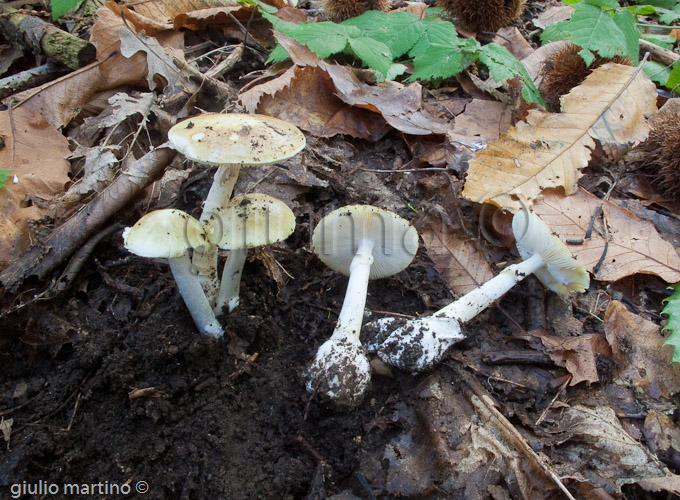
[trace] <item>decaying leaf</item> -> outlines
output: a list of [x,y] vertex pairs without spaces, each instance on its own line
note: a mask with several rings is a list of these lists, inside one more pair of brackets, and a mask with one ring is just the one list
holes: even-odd
[[0,149],[0,164],[12,169],[11,175],[16,175],[17,182],[8,182],[0,191],[0,268],[4,269],[9,263],[31,244],[31,234],[28,227],[29,221],[40,218],[46,214],[49,202],[56,195],[62,193],[69,180],[70,163],[64,158],[70,153],[67,140],[38,113],[23,106],[12,110],[12,120],[9,111],[0,111],[0,134],[6,146]]
[[599,381],[597,368],[598,356],[611,356],[611,349],[604,336],[600,334],[586,334],[575,337],[559,337],[544,335],[539,337],[547,354],[557,365],[565,368],[572,376],[569,385],[573,386],[581,382],[594,383]]
[[563,410],[556,433],[560,444],[556,447],[559,455],[575,458],[564,462],[557,468],[561,476],[574,478],[580,481],[587,480],[593,485],[605,489],[610,495],[621,493],[621,486],[644,480],[672,476],[650,451],[627,433],[616,416],[615,411],[607,406],[590,407],[580,404],[575,404]]
[[414,83],[406,86],[397,82],[383,82],[374,86],[361,82],[349,67],[329,63],[320,59],[305,46],[280,33],[275,32],[278,41],[285,47],[295,65],[276,79],[250,88],[239,97],[248,112],[256,111],[281,117],[314,134],[326,137],[340,133],[377,140],[389,130],[385,122],[399,131],[412,135],[446,134],[451,126],[434,116],[425,108],[421,98],[422,90],[420,84]]
[[605,333],[613,351],[618,364],[617,378],[623,384],[642,389],[653,398],[667,398],[680,392],[680,372],[675,365],[670,364],[673,350],[671,346],[663,346],[664,340],[660,332],[660,327],[654,323],[628,311],[624,304],[618,301],[612,301],[605,312]]
[[[174,87],[182,77],[181,73],[173,63],[171,57],[165,50],[172,50],[168,48],[164,49],[156,39],[148,36],[142,31],[135,33],[126,26],[122,26],[119,33],[121,54],[128,59],[140,51],[146,53],[147,72],[146,79],[150,90],[154,90],[158,84],[157,77],[162,77],[167,85]],[[177,56],[181,58],[183,54],[178,53]]]
[[3,416],[0,420],[0,432],[2,432],[3,438],[6,444],[8,450],[10,446],[12,427],[15,419],[11,418],[5,419]]
[[490,141],[498,139],[501,135],[507,131],[511,124],[512,114],[511,107],[501,102],[481,99],[474,99],[465,106],[464,112],[456,116],[453,132],[462,136],[477,136],[482,141],[486,143]]
[[462,295],[476,288],[493,277],[493,273],[489,264],[473,242],[453,231],[444,222],[440,224],[429,224],[419,230],[426,250],[435,267],[446,281],[450,289],[457,295]]
[[[579,245],[567,245],[579,262],[599,280],[606,281],[615,281],[635,273],[654,274],[671,283],[680,281],[680,257],[674,247],[660,236],[652,224],[641,220],[629,211],[609,201],[600,199],[580,188],[574,195],[568,197],[555,190],[546,191],[544,197],[533,206],[534,210],[542,219],[563,241],[583,239],[597,208],[601,205],[607,222],[607,233],[600,219],[595,221],[592,237]],[[594,268],[602,261],[596,272]]]
[[[91,42],[97,47],[97,62],[42,87],[15,95],[18,100],[27,99],[21,107],[29,107],[40,113],[50,124],[57,128],[63,128],[80,112],[97,92],[127,85],[144,85],[147,74],[147,56],[145,52],[138,52],[128,59],[118,52],[120,48],[119,32],[124,25],[122,18],[107,7],[101,7],[96,14],[96,20],[91,32]],[[180,55],[183,47],[183,32],[164,32],[156,37],[161,46]]]
[[643,140],[648,132],[647,118],[656,110],[656,86],[640,69],[611,63],[598,68],[579,86],[562,99],[562,112],[557,114],[533,110],[529,112],[525,122],[520,122],[498,140],[490,143],[470,161],[467,180],[462,194],[466,199],[476,202],[489,201],[507,210],[516,211],[524,205],[531,205],[545,188],[563,187],[568,196],[576,191],[581,169],[588,165],[596,139],[606,150],[611,152]]

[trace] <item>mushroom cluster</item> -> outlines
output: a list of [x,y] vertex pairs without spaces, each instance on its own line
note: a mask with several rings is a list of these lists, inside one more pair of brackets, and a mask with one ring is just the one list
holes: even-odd
[[[169,131],[169,140],[172,146],[188,158],[204,165],[219,165],[198,220],[179,210],[156,210],[145,215],[132,227],[124,231],[124,245],[131,253],[150,258],[167,258],[180,293],[200,333],[215,337],[223,336],[223,329],[215,315],[232,311],[239,303],[240,280],[248,248],[272,244],[288,237],[295,229],[295,215],[281,200],[262,194],[249,194],[229,201],[241,167],[273,164],[291,157],[303,149],[306,143],[304,135],[293,125],[282,120],[262,115],[208,113],[180,122]],[[219,248],[230,250],[220,285],[217,269],[217,254]]]
[[[418,250],[418,234],[408,221],[389,211],[367,205],[351,205],[334,210],[320,220],[313,233],[313,252],[330,268],[349,277],[343,303],[332,335],[320,347],[304,374],[307,391],[322,396],[340,406],[354,407],[363,399],[370,385],[371,373],[370,352],[383,362],[413,373],[424,371],[440,362],[448,348],[466,337],[460,325],[468,322],[528,275],[533,274],[549,289],[561,295],[586,291],[590,277],[565,246],[535,214],[524,209],[513,216],[512,226],[517,248],[524,261],[509,266],[489,281],[429,316],[410,320],[388,317],[371,322],[362,329],[369,280],[390,277],[407,268]],[[167,259],[180,293],[199,332],[217,338],[225,333],[216,316],[238,307],[240,284],[248,249],[282,241],[294,232],[296,217],[285,203],[265,194],[247,194],[230,200],[240,167],[277,163],[298,153],[305,145],[304,135],[295,127],[281,120],[259,115],[225,114],[205,114],[176,124],[169,133],[171,144],[189,159],[218,167],[199,220],[177,209],[156,210],[145,215],[123,233],[125,248],[142,257]],[[219,282],[217,270],[217,249],[230,251]]]

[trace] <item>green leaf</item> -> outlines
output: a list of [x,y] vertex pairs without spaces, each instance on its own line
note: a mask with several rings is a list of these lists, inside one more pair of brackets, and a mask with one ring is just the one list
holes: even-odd
[[680,60],[674,63],[671,69],[670,74],[667,81],[665,85],[668,89],[674,90],[676,93],[680,93]]
[[546,105],[540,94],[536,88],[524,64],[515,57],[505,48],[494,43],[490,43],[482,47],[479,51],[479,59],[488,69],[494,80],[501,82],[513,78],[518,75],[522,77],[523,82],[522,93],[523,98],[529,102],[533,102],[545,107]]
[[55,20],[59,18],[80,5],[84,0],[50,0],[50,4],[52,15],[52,19]]
[[275,46],[275,47],[269,55],[268,59],[266,60],[266,64],[276,63],[285,61],[289,58],[289,54],[287,52],[284,47],[279,44]]
[[620,12],[613,16],[610,12],[586,3],[582,2],[575,5],[574,12],[570,20],[555,23],[547,27],[541,36],[542,42],[562,40],[569,40],[583,48],[597,53],[601,56],[610,58],[616,55],[630,57],[632,53],[637,51],[633,49],[633,43],[630,39],[631,33],[629,27],[629,21],[635,17],[628,11],[629,18],[622,16],[616,17]]
[[357,38],[349,37],[349,45],[358,58],[362,60],[367,66],[376,70],[379,74],[379,79],[384,80],[391,68],[393,63],[393,59],[390,53],[389,47],[383,43],[369,38],[363,37]]
[[671,51],[676,40],[675,37],[668,35],[646,34],[641,34],[640,37],[655,44],[659,46],[667,49]]
[[670,68],[663,64],[655,61],[646,61],[643,67],[643,71],[649,76],[651,80],[660,84],[661,85],[666,86],[667,83],[671,74],[671,68]]
[[676,284],[671,287],[676,291],[670,296],[662,301],[667,304],[661,312],[661,314],[668,315],[668,320],[662,331],[669,330],[671,333],[664,343],[664,345],[670,345],[674,347],[672,362],[680,363],[680,284]]
[[585,0],[586,3],[603,9],[609,9],[613,10],[619,8],[619,4],[618,4],[617,0]]
[[11,175],[11,170],[5,169],[0,169],[0,188],[5,186],[6,182],[8,180],[10,173]]
[[635,1],[633,2],[644,6],[645,5],[656,7],[661,7],[667,9],[671,9],[677,4],[676,0],[647,0]]
[[680,19],[680,3],[672,9],[668,9],[658,8],[656,12],[660,14],[659,21],[664,24],[672,24]]
[[626,10],[619,10],[614,14],[613,19],[616,24],[624,35],[625,43],[625,55],[633,64],[637,64],[639,57],[639,39],[640,33],[635,25],[636,19],[632,13]]
[[403,12],[386,13],[379,11],[369,11],[359,16],[345,21],[341,24],[359,28],[363,36],[374,39],[387,45],[394,58],[399,58],[409,51],[422,35],[425,30],[425,24],[414,14]]
[[425,23],[425,31],[413,47],[408,53],[409,57],[413,58],[413,73],[409,79],[410,81],[423,80],[444,79],[454,76],[477,60],[477,52],[481,46],[475,39],[463,39],[459,38],[452,23],[436,20]]

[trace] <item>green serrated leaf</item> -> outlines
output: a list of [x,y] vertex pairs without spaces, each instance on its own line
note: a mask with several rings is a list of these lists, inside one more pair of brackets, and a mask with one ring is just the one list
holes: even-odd
[[546,105],[538,90],[535,86],[524,64],[515,57],[505,48],[494,43],[490,43],[482,47],[479,52],[479,59],[488,69],[493,79],[500,82],[513,78],[518,75],[522,78],[523,82],[522,93],[524,99],[529,102],[534,102],[546,108]]
[[618,4],[617,0],[585,0],[585,2],[591,5],[598,7],[602,9],[615,9],[619,8],[619,4]]
[[643,66],[643,71],[649,76],[651,80],[665,87],[667,83],[671,74],[671,68],[669,68],[665,65],[661,63],[654,61],[646,61]]
[[579,56],[583,59],[586,64],[587,67],[590,67],[595,58],[595,56],[591,51],[586,49],[583,49],[578,52]]
[[481,45],[474,39],[460,39],[452,23],[440,20],[425,22],[425,30],[420,38],[408,53],[409,57],[413,58],[413,73],[408,81],[423,80],[444,79],[454,76],[476,61],[478,56],[477,52]]
[[638,1],[634,0],[634,4],[635,3],[643,5],[647,5],[656,7],[660,7],[668,9],[672,9],[678,2],[675,0],[642,0]]
[[78,7],[84,0],[50,0],[50,6],[52,14],[52,19],[55,20],[66,14],[70,11]]
[[637,64],[639,57],[639,39],[640,33],[635,25],[636,19],[632,13],[626,10],[619,10],[614,14],[613,19],[616,24],[624,35],[625,43],[625,55],[633,64]]
[[673,354],[672,361],[680,364],[680,284],[676,284],[671,287],[676,291],[670,296],[662,301],[667,304],[660,313],[668,316],[667,324],[663,327],[663,331],[668,330],[671,332],[664,344],[673,346]]
[[289,55],[283,46],[277,44],[269,55],[268,59],[266,60],[266,64],[270,64],[275,63],[282,62],[288,59]]
[[[564,40],[569,40],[585,49],[598,53],[602,57],[612,57],[616,55],[629,57],[634,52],[633,43],[630,39],[631,34],[628,25],[629,18],[619,17],[616,23],[614,17],[610,12],[589,4],[582,2],[575,5],[574,12],[569,20],[555,23],[547,27],[541,36],[542,42]],[[628,15],[634,18],[630,13],[626,11]]]
[[660,16],[659,18],[659,22],[669,25],[674,23],[680,19],[680,3],[673,8],[674,9],[669,9],[657,8],[657,12]]
[[676,61],[672,67],[667,81],[665,85],[668,88],[675,91],[676,93],[680,93],[680,61]]
[[422,35],[425,30],[425,25],[418,17],[413,14],[405,12],[399,12],[387,13],[379,11],[369,11],[359,16],[340,23],[356,27],[361,30],[362,35],[381,42],[388,46],[394,58],[398,58],[407,53]]
[[391,68],[393,63],[393,59],[390,53],[388,46],[381,42],[365,37],[354,38],[350,36],[349,41],[349,45],[358,58],[362,60],[368,67],[375,69],[384,80]]

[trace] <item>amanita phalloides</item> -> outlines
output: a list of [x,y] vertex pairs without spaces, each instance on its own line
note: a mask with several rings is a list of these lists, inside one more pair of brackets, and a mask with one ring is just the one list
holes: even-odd
[[216,312],[232,312],[239,304],[240,283],[248,249],[271,244],[284,240],[293,233],[295,226],[295,216],[291,209],[282,201],[264,194],[254,193],[234,198],[230,203],[216,212],[214,217],[207,223],[207,239],[218,247],[231,250],[223,270],[220,288],[215,307]]
[[305,372],[307,391],[325,396],[340,406],[352,407],[360,402],[369,386],[371,370],[368,358],[359,340],[360,331],[363,319],[369,280],[392,276],[407,267],[414,257],[418,247],[417,231],[405,220],[393,213],[376,207],[364,205],[354,205],[340,208],[330,213],[319,222],[313,234],[314,253],[327,265],[337,271],[349,276],[345,297],[334,331],[330,339],[320,346],[313,362]]
[[[306,143],[305,137],[297,127],[283,120],[269,116],[234,113],[207,113],[180,122],[171,128],[168,134],[168,138],[172,146],[189,159],[202,165],[218,165],[213,182],[203,205],[203,209],[199,221],[205,224],[220,209],[227,205],[240,171],[242,167],[269,165],[288,159],[302,150]],[[192,262],[197,274],[207,277],[202,282],[209,300],[212,304],[217,294],[217,248],[213,245],[207,245],[200,251],[195,251]]]
[[538,216],[526,209],[514,215],[512,225],[518,251],[524,261],[508,266],[495,277],[430,316],[411,320],[389,317],[372,322],[365,327],[366,346],[369,351],[376,353],[383,362],[414,373],[426,370],[439,362],[448,348],[465,337],[460,325],[470,320],[503,295],[513,286],[530,274],[534,274],[548,289],[563,295],[573,292],[583,292],[589,287],[589,274],[571,255],[570,251]]
[[123,233],[124,245],[131,253],[148,258],[166,258],[180,293],[200,333],[215,337],[221,337],[224,331],[216,318],[211,306],[206,297],[197,275],[193,271],[188,251],[203,248],[208,244],[203,226],[200,222],[183,211],[174,209],[164,209],[151,212],[143,216],[131,227],[126,228]]

